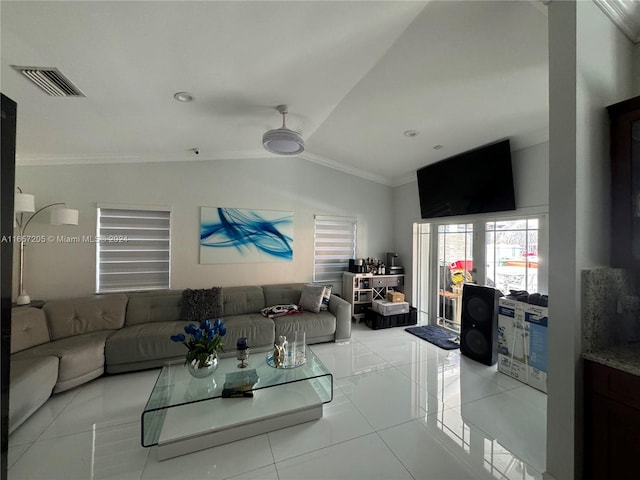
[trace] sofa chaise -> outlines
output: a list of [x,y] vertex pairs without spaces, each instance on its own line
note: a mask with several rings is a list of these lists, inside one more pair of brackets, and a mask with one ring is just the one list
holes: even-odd
[[[171,341],[170,336],[181,332],[190,322],[184,320],[183,291],[163,291],[158,292],[99,295],[81,298],[49,301],[41,309],[30,307],[17,307],[12,310],[11,361],[9,412],[9,431],[13,432],[53,394],[74,388],[105,374],[113,374],[160,367],[168,361],[184,358],[187,351],[182,344]],[[307,344],[346,341],[351,337],[350,303],[332,294],[326,309],[270,318],[261,312],[271,306],[299,303],[306,285],[301,283],[275,285],[228,287],[220,289],[220,313],[228,331],[223,339],[225,348],[221,356],[234,356],[237,338],[246,337],[252,352],[265,352],[271,349],[279,335],[292,337],[296,331],[305,331]]]

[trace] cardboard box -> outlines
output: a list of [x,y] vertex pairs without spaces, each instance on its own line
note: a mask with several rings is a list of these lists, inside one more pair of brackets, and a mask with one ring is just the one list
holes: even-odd
[[529,377],[527,383],[532,386],[547,393],[547,378],[548,366],[547,362],[548,354],[548,308],[536,305],[531,305],[527,304],[524,309],[526,331],[529,333],[527,356],[528,354],[528,369]]
[[500,298],[499,302],[498,321],[498,370],[546,393],[547,389],[547,341],[548,311],[547,307],[542,307],[504,298]]
[[409,313],[409,304],[406,302],[391,302],[383,300],[374,300],[372,303],[372,309],[376,312],[384,316],[392,315],[396,315],[400,314]]
[[387,301],[394,302],[404,302],[405,298],[405,297],[404,293],[392,291],[388,292],[387,293]]

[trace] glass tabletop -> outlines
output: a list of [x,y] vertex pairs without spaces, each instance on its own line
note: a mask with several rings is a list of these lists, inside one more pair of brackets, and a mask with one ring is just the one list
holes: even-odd
[[[321,390],[318,395],[324,403],[331,401],[333,396],[332,375],[313,352],[310,348],[306,348],[306,362],[294,368],[276,368],[269,365],[268,358],[273,352],[250,353],[247,368],[238,368],[240,362],[234,357],[220,358],[215,373],[209,377],[200,379],[190,375],[183,361],[168,362],[163,366],[142,414],[142,445],[147,446],[155,444],[164,421],[164,412],[175,407],[184,408],[189,405],[219,399],[229,395],[229,391],[253,392],[283,385],[313,381],[315,390]],[[313,379],[327,379],[320,382]]]
[[250,355],[248,366],[242,369],[237,366],[239,362],[235,357],[220,358],[218,367],[212,376],[202,379],[193,378],[189,373],[183,361],[167,362],[163,367],[144,410],[147,411],[221,397],[225,388],[240,388],[246,391],[252,391],[279,385],[331,374],[310,349],[306,349],[306,362],[298,367],[283,369],[270,366],[267,361],[269,354],[264,352]]

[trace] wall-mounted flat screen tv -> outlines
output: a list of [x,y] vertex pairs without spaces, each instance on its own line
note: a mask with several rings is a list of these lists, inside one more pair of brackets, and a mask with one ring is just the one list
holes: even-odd
[[468,151],[421,168],[417,172],[417,178],[422,218],[431,218],[516,210],[511,159],[510,143],[508,139]]

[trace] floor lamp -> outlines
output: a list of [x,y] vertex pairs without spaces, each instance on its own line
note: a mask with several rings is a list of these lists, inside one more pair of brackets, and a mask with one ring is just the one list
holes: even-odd
[[[78,210],[66,208],[64,202],[53,203],[45,206],[35,211],[35,195],[23,193],[18,186],[15,196],[14,211],[15,209],[15,223],[18,230],[18,236],[16,239],[19,243],[19,280],[18,295],[16,303],[19,305],[28,305],[31,300],[24,286],[23,278],[24,274],[24,252],[25,242],[29,239],[26,236],[27,228],[31,222],[38,214],[47,209],[52,208],[51,211],[50,223],[56,225],[78,225]],[[28,217],[24,215],[31,213]]]

